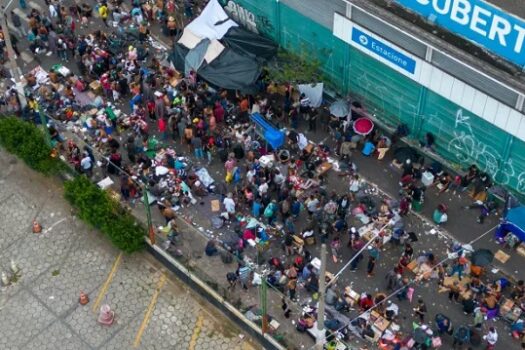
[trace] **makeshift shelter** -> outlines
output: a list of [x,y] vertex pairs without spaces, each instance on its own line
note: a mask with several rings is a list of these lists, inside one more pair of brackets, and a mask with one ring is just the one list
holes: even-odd
[[525,241],[525,206],[521,206],[510,209],[500,225],[496,231],[496,238],[501,239],[505,237],[509,233],[513,233],[520,241]]
[[229,17],[220,5],[217,0],[211,0],[198,17],[186,26],[182,35],[172,49],[169,59],[176,69],[188,75],[190,71],[195,71],[198,75],[211,84],[218,87],[246,92],[251,92],[255,90],[255,84],[262,71],[261,61],[275,56],[278,47],[269,40],[242,28]]
[[265,140],[273,149],[277,149],[283,146],[285,141],[285,134],[274,126],[268,121],[259,113],[255,113],[250,116],[250,118],[255,124],[255,129],[258,134],[265,139]]

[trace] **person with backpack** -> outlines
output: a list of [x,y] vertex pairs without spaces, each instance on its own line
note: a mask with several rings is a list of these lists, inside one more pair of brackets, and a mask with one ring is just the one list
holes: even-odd
[[117,175],[121,166],[121,163],[122,159],[120,153],[115,149],[113,149],[111,154],[109,158],[109,162],[107,168],[108,173],[110,174]]

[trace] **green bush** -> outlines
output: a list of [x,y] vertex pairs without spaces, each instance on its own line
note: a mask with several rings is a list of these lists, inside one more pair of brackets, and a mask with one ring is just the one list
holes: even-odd
[[110,197],[108,193],[102,190],[84,176],[77,176],[73,180],[65,182],[64,189],[65,189],[64,196],[73,206],[77,208],[81,219],[98,229],[108,236],[114,245],[125,252],[130,253],[138,250],[142,248],[144,244],[144,236],[145,230],[143,226],[138,224],[130,213],[121,206],[117,201]]
[[33,124],[14,117],[2,117],[0,120],[0,145],[8,151],[22,159],[27,165],[36,170],[45,174],[49,174],[56,173],[62,166],[61,162],[57,159],[51,157],[51,147],[46,144],[45,137],[42,131]]

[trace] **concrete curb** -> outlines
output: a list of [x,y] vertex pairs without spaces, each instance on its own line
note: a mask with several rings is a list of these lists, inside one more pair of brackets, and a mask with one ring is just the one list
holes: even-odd
[[229,318],[233,321],[243,330],[263,345],[264,349],[273,350],[284,350],[286,349],[268,334],[263,335],[260,327],[248,319],[238,310],[215,291],[196,276],[187,268],[157,246],[151,244],[150,240],[146,237],[145,239],[147,251],[166,267],[175,274],[178,278],[211,303]]

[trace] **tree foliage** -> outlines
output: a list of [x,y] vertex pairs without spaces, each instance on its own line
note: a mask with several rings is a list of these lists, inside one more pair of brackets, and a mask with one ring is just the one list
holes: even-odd
[[131,253],[142,248],[144,244],[144,236],[145,230],[143,226],[137,223],[133,216],[105,191],[102,190],[94,184],[85,176],[78,176],[72,180],[65,183],[64,188],[65,189],[64,196],[73,206],[77,208],[79,217],[86,222],[106,234],[115,246],[127,253]]
[[292,84],[315,83],[322,82],[324,78],[320,68],[321,64],[320,61],[314,58],[303,48],[300,52],[300,54],[295,54],[289,51],[282,49],[279,50],[276,60],[271,62],[265,67],[266,73],[266,78],[267,82],[273,81],[278,84],[290,83]]
[[30,167],[45,174],[50,174],[55,173],[60,169],[62,164],[58,159],[51,157],[51,147],[46,144],[45,137],[42,131],[36,125],[22,120],[16,117],[0,117],[0,145],[9,152],[19,157]]

